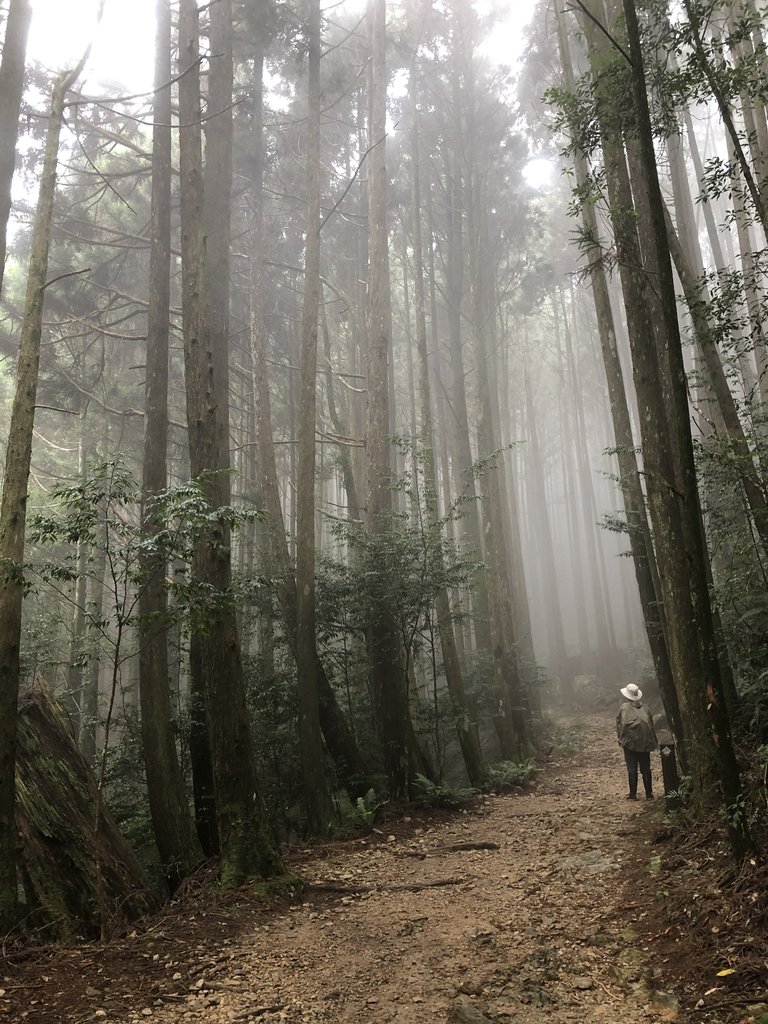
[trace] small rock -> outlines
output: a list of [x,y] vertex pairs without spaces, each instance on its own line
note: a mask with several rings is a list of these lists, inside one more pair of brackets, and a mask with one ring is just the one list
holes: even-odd
[[141,1014],[146,1017],[149,1017],[153,1015],[153,1011],[152,1009],[147,1007],[142,1009]]
[[460,985],[458,991],[463,994],[471,996],[479,996],[483,994],[483,985],[477,978],[466,978]]
[[662,1012],[666,1017],[675,1017],[679,1011],[679,1003],[675,996],[670,993],[662,991],[652,991],[650,1001],[653,1008]]
[[593,982],[590,978],[584,977],[578,977],[573,980],[573,985],[575,989],[583,991],[591,990],[594,986]]
[[493,945],[495,941],[495,929],[489,926],[480,926],[476,928],[469,930],[464,933],[466,937],[476,942],[482,946],[486,946]]
[[492,1024],[491,1019],[483,1013],[475,1006],[468,1002],[463,1002],[454,1006],[449,1019],[450,1024]]

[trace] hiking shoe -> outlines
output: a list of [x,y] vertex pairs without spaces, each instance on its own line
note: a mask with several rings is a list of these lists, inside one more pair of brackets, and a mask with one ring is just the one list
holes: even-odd
[[625,799],[635,801],[639,798],[635,795],[629,794],[631,795],[627,795]]
[[654,798],[654,794],[652,793],[648,793],[644,796],[646,800],[653,800]]

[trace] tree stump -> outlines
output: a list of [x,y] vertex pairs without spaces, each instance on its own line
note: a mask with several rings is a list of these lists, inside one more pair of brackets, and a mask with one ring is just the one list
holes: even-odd
[[99,796],[94,775],[77,747],[64,712],[46,686],[37,686],[21,696],[18,723],[16,819],[20,846],[19,871],[26,907],[24,928],[49,941],[71,941],[79,937],[94,938],[151,909],[156,903],[137,858],[116,825],[104,803],[97,815]]

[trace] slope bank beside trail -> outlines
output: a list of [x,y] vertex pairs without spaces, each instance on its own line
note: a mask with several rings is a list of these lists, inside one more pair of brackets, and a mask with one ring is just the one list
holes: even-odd
[[190,919],[175,913],[149,924],[148,930],[106,948],[40,952],[36,958],[4,963],[0,1017],[36,1024],[154,1020],[159,1024],[240,1022],[369,1022],[373,1024],[482,1024],[486,1021],[532,1024],[579,1022],[583,1024],[694,1019],[715,1022],[717,1014],[685,1016],[664,980],[670,965],[655,961],[647,939],[660,930],[646,886],[637,884],[651,858],[650,833],[658,826],[663,801],[627,803],[623,759],[614,739],[612,715],[584,719],[587,746],[572,757],[551,760],[530,792],[523,795],[485,798],[471,811],[443,821],[404,819],[385,826],[382,834],[307,850],[295,867],[312,886],[292,903],[267,912],[241,902],[197,907]]

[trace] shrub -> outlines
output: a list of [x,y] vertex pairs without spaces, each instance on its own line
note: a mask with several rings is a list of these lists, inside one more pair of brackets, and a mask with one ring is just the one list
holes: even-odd
[[497,762],[489,767],[489,781],[491,789],[504,790],[522,786],[527,783],[536,771],[533,758],[522,762],[507,761]]

